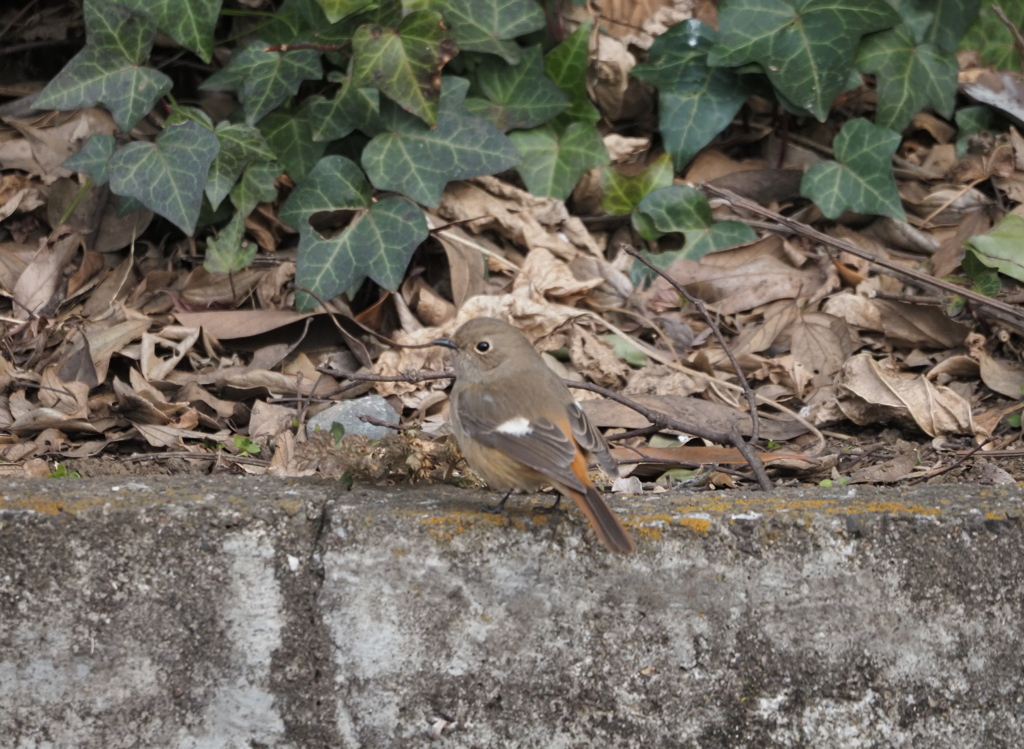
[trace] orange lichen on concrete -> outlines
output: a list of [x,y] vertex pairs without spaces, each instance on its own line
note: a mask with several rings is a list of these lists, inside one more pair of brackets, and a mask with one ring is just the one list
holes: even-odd
[[706,519],[687,517],[679,519],[679,524],[701,535],[708,535],[711,525],[711,521]]

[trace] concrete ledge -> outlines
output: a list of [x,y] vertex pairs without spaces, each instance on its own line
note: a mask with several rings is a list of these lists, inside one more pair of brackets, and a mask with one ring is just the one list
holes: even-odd
[[335,483],[253,479],[161,479],[7,482],[0,494],[0,745],[14,747],[403,747],[428,745],[431,728],[450,747],[1014,747],[1024,745],[1024,527],[1021,492],[956,486],[892,493],[859,488],[756,494],[663,495],[611,501],[637,535],[640,551],[630,559],[613,558],[600,548],[577,513],[534,516],[526,499],[514,504],[511,519],[479,512],[482,495],[445,486],[341,491]]

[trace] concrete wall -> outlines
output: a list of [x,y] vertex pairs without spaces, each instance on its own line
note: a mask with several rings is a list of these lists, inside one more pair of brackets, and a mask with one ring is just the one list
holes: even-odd
[[578,514],[533,517],[527,500],[513,501],[511,519],[479,512],[483,495],[448,487],[341,490],[335,483],[221,478],[10,482],[0,492],[0,747],[408,747],[431,745],[430,731],[447,747],[1018,747],[1024,745],[1024,527],[1020,492],[956,488],[888,494],[857,488],[766,495],[702,494],[612,500],[641,547],[633,558],[614,558],[600,548]]

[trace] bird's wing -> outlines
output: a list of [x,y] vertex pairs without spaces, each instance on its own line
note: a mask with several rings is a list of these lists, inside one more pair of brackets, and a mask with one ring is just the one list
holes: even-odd
[[581,492],[586,492],[586,484],[572,471],[578,449],[568,419],[562,426],[547,418],[526,416],[527,411],[521,411],[494,392],[483,392],[478,385],[468,385],[457,390],[453,396],[453,405],[458,414],[459,425],[468,436],[486,446],[497,450],[566,487]]
[[567,409],[570,427],[573,435],[580,447],[592,455],[604,471],[613,479],[618,477],[618,463],[611,455],[606,441],[602,434],[588,419],[583,409],[578,402],[573,401]]

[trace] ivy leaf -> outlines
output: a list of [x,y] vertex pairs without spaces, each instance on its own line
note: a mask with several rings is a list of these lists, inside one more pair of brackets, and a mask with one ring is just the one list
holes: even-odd
[[310,97],[307,101],[313,140],[318,142],[340,140],[356,129],[372,136],[384,130],[379,118],[379,91],[375,88],[360,88],[352,84],[349,78],[331,100],[321,96]]
[[658,157],[645,169],[636,175],[628,176],[611,167],[604,168],[601,172],[601,191],[602,195],[601,208],[610,215],[626,215],[632,213],[644,197],[655,190],[672,185],[674,175],[671,156],[666,153]]
[[987,234],[974,236],[969,239],[968,243],[975,251],[978,260],[1003,274],[1020,281],[1024,281],[1024,218],[1015,214],[1008,214],[995,225]]
[[714,30],[695,19],[675,25],[655,40],[650,50],[648,62],[635,66],[632,72],[636,77],[656,86],[659,100],[659,123],[665,147],[672,155],[675,166],[681,171],[701,149],[728,125],[751,93],[739,75],[730,69],[708,67],[707,57],[718,36]]
[[457,44],[460,50],[488,53],[499,56],[513,66],[520,61],[520,47],[512,39],[543,28],[546,22],[542,11],[534,0],[451,0],[444,9],[444,18],[451,28]]
[[891,166],[891,160],[901,140],[899,134],[885,128],[877,126],[862,118],[847,121],[836,137],[833,146],[836,160],[815,164],[806,171],[801,183],[801,195],[811,198],[827,218],[837,218],[845,209],[868,214],[884,215],[903,220],[905,216],[897,190]]
[[719,8],[720,43],[711,50],[707,63],[713,66],[740,66],[754,61],[761,66],[774,87],[789,101],[824,121],[835,97],[846,89],[858,44],[863,35],[899,24],[900,17],[884,0],[725,0]]
[[316,0],[323,10],[329,22],[333,24],[348,16],[353,14],[367,7],[374,0]]
[[685,235],[685,247],[676,253],[663,253],[657,256],[660,260],[671,262],[681,257],[696,260],[712,252],[755,241],[758,235],[747,225],[736,221],[714,222],[708,201],[700,191],[689,186],[672,185],[652,192],[641,201],[633,215],[633,226],[643,238],[650,240],[655,239],[665,233],[680,232]]
[[[316,41],[330,44],[349,45],[356,32],[361,26],[370,25],[394,28],[399,25],[405,13],[402,0],[374,0],[362,10],[334,24],[322,24],[311,28]],[[292,0],[297,2],[301,0]]]
[[[954,52],[961,39],[978,16],[981,4],[980,0],[911,0],[933,16],[931,24],[922,40],[935,45],[944,52]],[[1020,4],[1006,4],[1015,10],[1018,15],[1023,15]],[[1005,27],[1000,24],[1005,32]]]
[[[1021,70],[1022,61],[1014,37],[992,9],[987,2],[980,10],[974,22],[960,41],[959,50],[975,50],[979,52],[983,64],[1001,70]],[[1013,26],[1018,29],[1024,27],[1024,3],[1007,3],[1003,5],[1005,13]]]
[[590,122],[596,124],[600,119],[601,115],[589,98],[587,91],[586,71],[592,23],[588,20],[580,25],[573,33],[545,55],[544,62],[544,72],[570,99],[570,107],[560,116],[566,120]]
[[109,110],[119,128],[127,133],[173,85],[171,79],[161,72],[146,66],[156,33],[156,25],[150,17],[118,3],[101,0],[85,0],[86,45],[50,82],[36,98],[34,106],[40,109],[56,109],[65,110],[92,106],[101,103]]
[[193,120],[164,128],[154,143],[138,141],[127,144],[112,155],[109,166],[111,190],[118,195],[136,198],[147,207],[171,221],[190,236],[193,232],[199,215],[207,174],[219,148],[218,139],[214,133]]
[[609,163],[608,153],[597,129],[589,122],[577,122],[570,124],[562,134],[551,124],[529,130],[514,131],[509,137],[521,155],[521,163],[516,167],[528,190],[535,195],[566,199],[585,172]]
[[115,148],[115,138],[111,135],[98,133],[90,136],[83,145],[80,150],[64,161],[62,166],[68,169],[89,175],[95,185],[100,186],[106,183],[109,179],[109,162]]
[[[400,197],[392,196],[375,203],[339,235],[331,239],[324,239],[306,223],[300,233],[296,285],[309,289],[322,299],[329,299],[348,289],[368,276],[386,289],[397,290],[414,251],[428,236],[427,224],[422,211],[414,204]],[[296,296],[296,307],[300,312],[313,308],[316,303],[309,295],[299,292]]]
[[154,18],[158,27],[186,49],[196,54],[206,63],[211,62],[214,43],[214,32],[221,5],[221,0],[120,0],[125,4],[141,12],[146,12]]
[[248,267],[255,257],[258,247],[254,242],[243,241],[244,225],[244,217],[240,214],[236,214],[231,220],[219,233],[217,237],[208,239],[206,245],[206,256],[203,266],[210,274],[229,274],[236,273]]
[[322,158],[310,172],[297,186],[282,206],[279,215],[282,222],[294,228],[302,228],[308,221],[309,217],[318,212],[345,209],[370,208],[372,189],[362,170],[353,162],[341,156],[332,155]]
[[312,129],[308,107],[304,107],[294,112],[286,112],[279,110],[272,112],[261,121],[258,126],[266,141],[290,177],[295,181],[299,181],[310,171],[326,150],[328,144],[323,142],[314,142],[312,135]]
[[206,194],[213,209],[217,209],[249,163],[259,160],[269,161],[275,158],[259,130],[252,126],[241,123],[230,123],[226,121],[220,123],[215,130],[220,146],[218,153],[210,168],[206,188]]
[[258,203],[270,202],[276,199],[277,193],[276,180],[283,172],[278,162],[268,161],[257,161],[246,166],[238,183],[231,189],[230,198],[239,215],[246,217],[251,213]]
[[466,100],[466,107],[470,112],[486,119],[503,132],[515,129],[526,129],[541,125],[569,107],[569,100],[559,87],[544,75],[541,51],[539,45],[522,50],[522,61],[514,67],[493,57],[485,57],[477,69],[477,84],[488,99],[471,98]]
[[903,130],[923,107],[929,104],[942,116],[948,118],[953,114],[957,84],[958,65],[955,55],[931,44],[918,44],[908,29],[902,24],[893,29],[868,36],[863,40],[857,59],[857,66],[862,72],[875,74],[877,78],[878,104],[875,119],[876,124],[898,132]]
[[204,90],[237,92],[244,109],[246,123],[252,126],[297,92],[302,81],[322,78],[322,70],[319,52],[311,50],[297,50],[285,52],[265,52],[268,43],[256,39],[243,51],[235,55],[227,66],[208,78],[200,87]]
[[439,204],[444,187],[448,182],[503,171],[518,163],[519,155],[509,139],[484,119],[468,114],[463,105],[468,86],[466,79],[445,76],[443,80],[437,125],[432,130],[421,121],[387,102],[382,102],[382,119],[390,131],[377,136],[364,148],[362,164],[373,185],[378,189],[397,191],[426,206],[435,207]]
[[443,24],[440,14],[429,11],[416,11],[405,17],[396,29],[375,25],[364,25],[357,30],[353,39],[352,83],[358,87],[375,86],[391,99],[430,125],[434,125],[437,119],[441,80],[440,70],[457,52],[452,39]]

